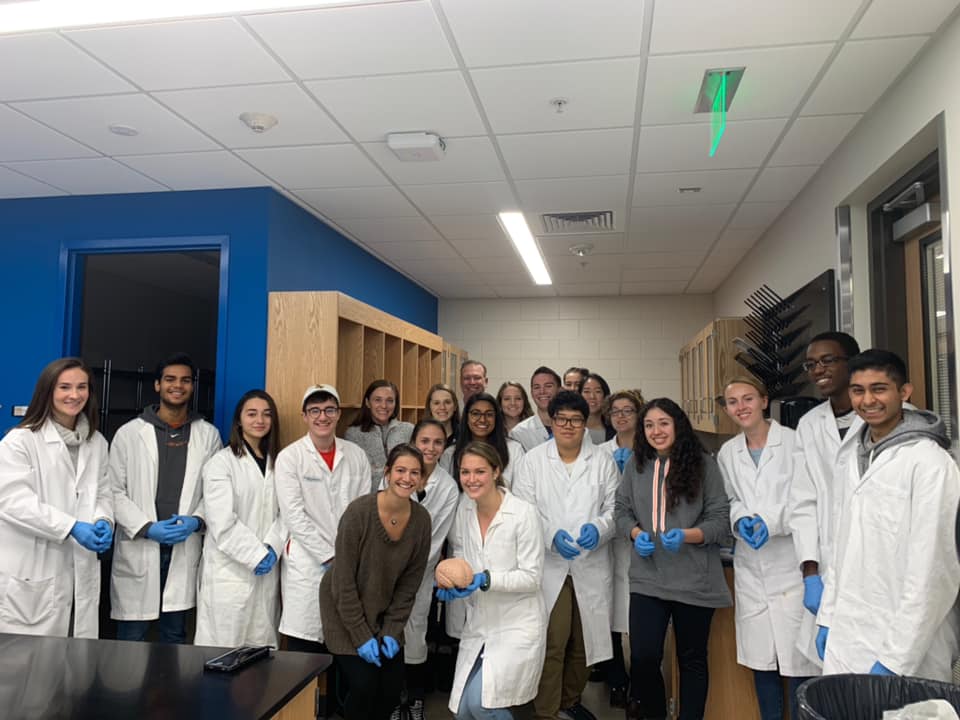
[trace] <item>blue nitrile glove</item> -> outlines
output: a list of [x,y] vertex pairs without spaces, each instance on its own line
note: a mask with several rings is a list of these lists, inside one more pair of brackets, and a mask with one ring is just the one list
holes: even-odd
[[753,519],[749,517],[741,517],[736,524],[736,530],[743,540],[752,547],[753,525]]
[[816,645],[817,653],[820,659],[823,660],[825,655],[825,651],[828,640],[829,627],[819,626],[816,638]]
[[384,656],[389,659],[391,659],[395,657],[399,651],[400,647],[398,641],[391,636],[384,636],[381,644],[381,648]]
[[177,529],[175,516],[168,519],[151,523],[146,532],[146,536],[150,539],[164,545],[172,545],[179,541],[174,539],[181,531]]
[[571,560],[580,554],[580,550],[575,547],[573,537],[566,531],[561,529],[557,531],[553,539],[553,547],[565,560]]
[[464,588],[451,588],[449,592],[454,599],[462,599],[467,597],[477,590],[481,585],[484,579],[484,573],[481,572],[474,575],[474,577],[470,584]]
[[265,575],[269,573],[277,562],[277,555],[271,546],[267,545],[268,550],[267,554],[256,567],[254,570],[254,575]]
[[379,655],[379,645],[375,637],[371,637],[371,638],[358,648],[357,647],[357,652],[360,657],[368,663],[381,667],[381,663]]
[[593,523],[587,523],[582,526],[580,535],[575,542],[586,550],[592,550],[596,548],[599,542],[599,530]]
[[106,520],[101,518],[96,521],[93,526],[96,533],[100,541],[100,549],[97,551],[101,553],[109,549],[113,541],[113,530],[111,524]]
[[629,460],[633,453],[632,448],[625,448],[617,448],[613,454],[613,458],[621,473],[623,473],[626,463]]
[[758,550],[766,543],[769,538],[769,532],[765,522],[760,516],[755,516],[752,521],[753,529],[752,541],[750,543],[754,549]]
[[875,675],[883,675],[894,676],[898,674],[896,673],[886,667],[881,663],[879,661],[875,661],[868,674]]
[[101,549],[101,541],[96,532],[93,524],[81,521],[76,521],[71,529],[69,534],[84,548],[94,552],[99,552]]
[[816,615],[819,609],[821,603],[823,590],[824,588],[822,578],[818,575],[810,575],[803,578],[804,587],[803,604],[806,609],[813,614]]
[[456,599],[451,590],[447,588],[438,588],[435,594],[437,599],[443,602],[449,602]]
[[636,537],[634,541],[634,548],[638,555],[645,558],[653,554],[655,550],[655,544],[651,539],[649,533],[645,532],[640,532]]
[[684,542],[684,531],[679,528],[674,528],[661,535],[661,543],[664,548],[672,552],[678,552]]
[[187,539],[190,535],[199,530],[200,524],[199,519],[193,516],[184,516],[175,514],[170,518],[177,523],[173,526],[177,531],[173,539],[174,544],[181,542]]

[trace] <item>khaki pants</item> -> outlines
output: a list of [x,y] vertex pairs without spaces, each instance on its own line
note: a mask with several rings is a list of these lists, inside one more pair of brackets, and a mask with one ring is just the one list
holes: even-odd
[[554,720],[558,711],[578,703],[589,676],[587,667],[581,618],[575,595],[572,577],[568,575],[550,614],[547,631],[545,660],[537,695],[534,700],[535,718]]

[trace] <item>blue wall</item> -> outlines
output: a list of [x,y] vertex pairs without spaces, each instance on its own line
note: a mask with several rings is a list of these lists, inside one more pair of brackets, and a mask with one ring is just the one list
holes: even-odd
[[267,187],[250,189],[0,200],[0,306],[4,311],[4,344],[0,369],[0,435],[17,422],[11,415],[12,406],[28,404],[38,372],[51,360],[61,355],[64,342],[63,318],[66,301],[59,264],[62,243],[226,236],[229,256],[226,346],[217,364],[224,391],[218,401],[218,423],[223,429],[238,397],[249,388],[263,386],[265,369],[268,290],[339,290],[435,332],[438,300]]
[[438,302],[436,297],[366,252],[358,246],[287,199],[274,192],[270,204],[270,224],[268,288],[272,291],[331,290],[339,291],[432,332],[437,332]]

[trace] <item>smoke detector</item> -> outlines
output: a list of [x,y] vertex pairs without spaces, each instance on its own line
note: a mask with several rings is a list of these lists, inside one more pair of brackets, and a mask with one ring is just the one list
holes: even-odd
[[278,119],[274,116],[269,114],[256,112],[244,112],[239,115],[239,120],[249,127],[252,131],[259,134],[267,131],[274,127],[278,123]]
[[568,247],[569,252],[574,255],[581,258],[585,257],[591,254],[594,248],[594,244],[587,242],[572,245]]
[[446,145],[445,141],[438,134],[426,132],[410,132],[408,133],[389,133],[386,137],[387,146],[401,161],[410,162],[417,162],[438,161],[444,157]]

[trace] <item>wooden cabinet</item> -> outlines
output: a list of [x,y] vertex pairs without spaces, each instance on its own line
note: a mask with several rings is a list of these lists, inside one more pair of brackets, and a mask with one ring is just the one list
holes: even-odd
[[465,350],[444,341],[443,346],[441,378],[440,382],[447,384],[455,393],[459,394],[459,373],[460,367],[464,360],[468,359],[468,354]]
[[281,426],[280,443],[283,447],[304,433],[301,411],[302,394],[310,384],[329,383],[338,389],[343,410],[339,435],[359,413],[365,388],[374,380],[384,377],[394,382],[400,390],[400,419],[414,423],[421,417],[426,394],[431,385],[445,381],[453,361],[455,378],[458,374],[459,360],[466,353],[444,343],[441,337],[338,292],[270,292],[266,388],[277,402]]
[[718,318],[707,325],[683,346],[679,354],[681,378],[682,399],[681,406],[688,415],[695,430],[712,433],[734,434],[739,430],[717,403],[716,399],[723,391],[722,385],[731,376],[747,372],[734,360],[737,350],[733,343],[734,338],[745,334],[746,326],[742,318]]

